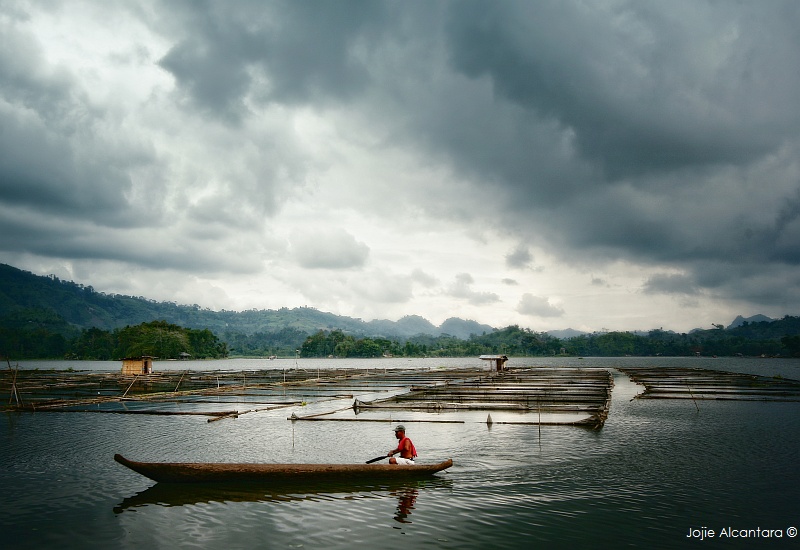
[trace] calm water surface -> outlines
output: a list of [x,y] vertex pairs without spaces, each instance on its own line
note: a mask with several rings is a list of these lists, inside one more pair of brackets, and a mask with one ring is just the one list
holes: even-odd
[[[360,462],[384,453],[396,443],[388,424],[347,422],[289,422],[286,416],[336,408],[336,402],[248,414],[237,419],[208,423],[204,417],[66,413],[4,414],[0,421],[0,548],[366,548],[403,546],[407,548],[616,548],[743,547],[798,548],[798,539],[786,538],[786,528],[800,526],[800,403],[726,402],[701,401],[699,413],[692,401],[630,400],[641,389],[615,370],[616,383],[610,416],[603,430],[594,431],[573,427],[494,424],[490,427],[475,415],[463,424],[409,424],[408,431],[424,462],[453,457],[456,466],[430,480],[387,485],[265,487],[177,488],[155,484],[112,461],[115,452],[138,460],[248,462]],[[511,365],[546,364],[611,368],[618,366],[693,366],[800,379],[800,361],[745,359],[588,359],[513,359]],[[366,361],[250,360],[156,364],[156,369],[239,370],[266,368],[418,368],[481,364],[476,360],[393,360]],[[782,529],[783,539],[686,539],[690,528]],[[20,361],[21,367],[117,370],[117,364],[69,362],[67,366]]]

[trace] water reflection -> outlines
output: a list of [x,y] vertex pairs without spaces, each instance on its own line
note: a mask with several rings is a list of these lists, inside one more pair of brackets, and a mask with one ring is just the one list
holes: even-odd
[[391,497],[397,498],[398,502],[396,512],[392,519],[401,523],[412,523],[406,518],[410,516],[420,491],[447,488],[452,488],[452,480],[448,479],[433,478],[428,480],[406,481],[383,483],[350,483],[346,485],[340,482],[275,484],[210,483],[206,484],[190,484],[158,483],[145,490],[125,498],[113,508],[115,515],[147,506],[158,506],[171,507],[213,503],[268,502],[282,503],[300,501],[381,499]]
[[[370,458],[392,438],[387,424],[375,422],[288,423],[286,411],[246,415],[236,420],[213,423],[192,416],[8,413],[0,423],[0,489],[0,547],[27,549],[173,548],[346,548],[412,544],[420,548],[505,548],[630,546],[673,548],[686,540],[686,528],[698,525],[790,526],[796,524],[799,443],[800,403],[708,401],[700,404],[700,414],[690,400],[631,400],[642,389],[615,371],[614,401],[604,430],[586,431],[564,426],[486,425],[484,411],[465,424],[416,424],[413,440],[426,456],[456,458],[456,467],[423,483],[293,486],[289,487],[157,485],[119,467],[111,458],[116,452],[149,460],[303,463],[321,460],[341,463]],[[706,366],[701,359],[620,359],[562,361],[591,367],[632,366]],[[744,372],[773,376],[784,370],[800,371],[800,360],[739,361]],[[731,365],[717,359],[721,369],[734,370]]]
[[407,487],[395,491],[391,491],[390,494],[398,498],[397,512],[394,517],[394,520],[400,523],[413,523],[407,519],[410,516],[419,493],[417,489]]

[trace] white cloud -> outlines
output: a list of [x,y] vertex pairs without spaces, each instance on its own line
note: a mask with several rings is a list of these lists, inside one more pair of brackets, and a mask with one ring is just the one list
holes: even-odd
[[419,268],[413,270],[411,275],[411,279],[415,282],[427,288],[431,288],[438,284],[438,279]]
[[537,317],[562,317],[565,313],[563,309],[550,303],[548,298],[533,295],[525,292],[522,296],[516,310],[523,315]]
[[299,266],[308,269],[350,269],[362,267],[367,260],[370,250],[368,246],[356,240],[352,235],[341,229],[300,231],[290,237],[292,253]]
[[448,294],[453,297],[465,300],[473,305],[480,305],[489,304],[500,301],[500,297],[496,293],[483,291],[483,292],[473,290],[472,285],[474,281],[473,277],[467,273],[461,273],[456,276],[456,280],[448,288]]

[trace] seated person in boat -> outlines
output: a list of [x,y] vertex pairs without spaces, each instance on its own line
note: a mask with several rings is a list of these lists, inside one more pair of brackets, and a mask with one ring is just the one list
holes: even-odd
[[[415,464],[414,459],[417,455],[415,448],[412,442],[405,434],[405,429],[403,425],[399,425],[394,428],[395,436],[399,441],[398,446],[387,454],[390,464],[412,465]],[[395,458],[393,455],[400,453],[400,456]]]

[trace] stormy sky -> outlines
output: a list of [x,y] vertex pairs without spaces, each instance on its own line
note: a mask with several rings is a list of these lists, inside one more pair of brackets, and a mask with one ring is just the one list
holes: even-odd
[[402,1],[44,1],[0,0],[0,263],[93,286],[95,290],[230,310],[308,306],[368,320],[420,315],[437,324],[450,317],[462,317],[499,327],[514,324],[533,329],[627,330],[660,328],[684,331],[759,313],[777,317],[800,312],[800,3],[788,1]]

